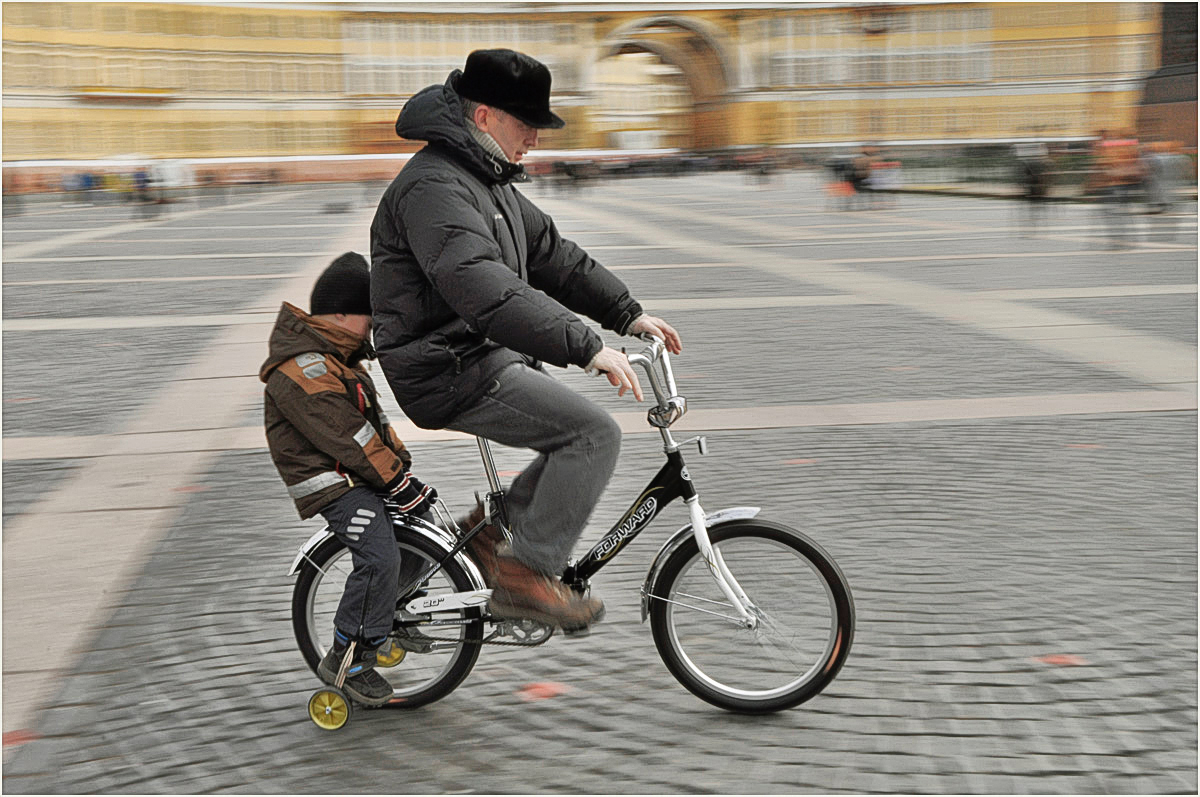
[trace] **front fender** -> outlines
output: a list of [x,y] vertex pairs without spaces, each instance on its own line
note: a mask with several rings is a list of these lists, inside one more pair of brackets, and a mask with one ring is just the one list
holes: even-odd
[[[649,609],[649,595],[650,589],[662,566],[672,553],[693,536],[693,525],[689,523],[680,528],[663,544],[652,563],[641,591],[641,618],[644,623],[647,618]],[[733,521],[753,518],[761,511],[759,507],[733,507],[716,511],[705,515],[705,526],[710,530],[718,525]]]
[[[402,534],[409,534],[423,537],[434,544],[443,554],[447,554],[460,542],[453,533],[416,516],[392,512],[391,517],[394,532],[398,538]],[[311,556],[318,547],[335,535],[327,526],[311,536],[304,544],[294,559],[288,574],[289,576],[296,575],[299,571],[302,563]],[[475,589],[482,589],[486,586],[481,572],[475,562],[465,555],[462,550],[454,557],[473,580]]]

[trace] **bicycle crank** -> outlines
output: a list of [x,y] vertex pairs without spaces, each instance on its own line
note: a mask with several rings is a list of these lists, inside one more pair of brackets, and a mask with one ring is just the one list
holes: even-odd
[[[532,647],[544,644],[553,636],[554,626],[531,619],[491,619],[495,629],[486,637],[480,640],[467,640],[430,637],[415,628],[400,628],[396,633],[396,640],[398,645],[411,652],[428,653],[439,647],[445,647],[467,644],[522,647]],[[498,637],[512,637],[512,640],[503,640]]]

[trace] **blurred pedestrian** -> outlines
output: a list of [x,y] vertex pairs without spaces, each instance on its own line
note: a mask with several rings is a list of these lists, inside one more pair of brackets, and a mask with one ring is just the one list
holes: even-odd
[[145,168],[140,168],[135,172],[133,180],[135,200],[142,218],[152,218],[158,215],[158,207],[155,197],[151,176]]
[[1146,210],[1150,217],[1151,227],[1158,233],[1173,239],[1176,232],[1176,222],[1175,213],[1179,190],[1189,177],[1189,160],[1179,153],[1176,142],[1155,142],[1148,145],[1143,155],[1143,167]]
[[24,197],[25,185],[21,175],[7,171],[3,176],[3,216],[17,216],[22,214],[24,210]]
[[1022,219],[1025,230],[1034,231],[1043,223],[1045,215],[1045,207],[1050,191],[1050,182],[1051,166],[1047,149],[1043,143],[1018,149],[1017,179],[1022,198]]
[[748,180],[760,187],[770,184],[776,171],[775,158],[769,150],[763,149],[749,155],[745,159],[742,164],[746,172]]
[[88,170],[80,174],[80,180],[79,185],[84,206],[92,206],[96,200],[96,193],[100,186],[97,176]]
[[114,204],[119,198],[119,182],[115,174],[108,172],[102,172],[98,177],[97,181],[99,190],[100,190],[103,204]]
[[1125,247],[1131,239],[1132,205],[1137,191],[1143,179],[1143,169],[1138,154],[1138,143],[1131,133],[1113,138],[1105,138],[1096,143],[1096,158],[1098,162],[1104,212],[1108,227],[1109,248],[1115,249]]
[[853,191],[852,198],[856,207],[861,208],[873,208],[877,206],[877,199],[878,195],[874,193],[871,177],[873,169],[879,160],[878,151],[875,147],[862,147],[858,155],[854,157],[851,163],[850,180]]
[[86,206],[86,196],[85,192],[87,185],[83,173],[67,173],[62,175],[61,180],[61,189],[67,196],[68,201],[65,206],[69,207]]
[[868,181],[870,194],[874,199],[876,207],[892,208],[896,205],[895,192],[900,186],[900,171],[901,165],[899,161],[884,161],[876,150],[876,155],[871,164],[871,173]]
[[852,197],[852,207],[860,208],[864,206],[866,200],[867,184],[870,173],[871,160],[865,148],[854,156],[850,164],[849,180],[853,192]]
[[[575,244],[561,237],[551,219],[513,187],[527,177],[520,161],[537,144],[540,130],[565,126],[549,106],[551,73],[541,62],[511,49],[472,51],[463,70],[454,70],[443,85],[428,86],[406,102],[395,127],[401,137],[429,142],[409,160],[383,196],[372,226],[372,297],[380,362],[397,401],[412,421],[425,428],[449,428],[539,453],[510,486],[507,506],[513,536],[511,557],[496,555],[502,533],[493,526],[473,539],[471,550],[493,590],[490,610],[500,616],[529,618],[578,631],[603,617],[603,602],[576,593],[556,578],[614,470],[621,440],[621,430],[607,412],[550,377],[541,362],[606,373],[611,384],[642,398],[640,386],[626,355],[611,348],[575,314],[581,313],[620,335],[649,333],[665,339],[672,353],[680,350],[679,334],[662,320],[645,314],[623,283]],[[481,507],[466,521],[473,526],[484,518]]]
[[392,685],[374,670],[393,627],[399,585],[417,578],[424,564],[414,556],[403,560],[395,543],[385,496],[392,498],[403,512],[427,515],[438,495],[410,473],[412,457],[382,411],[376,389],[362,362],[375,356],[371,344],[370,278],[365,258],[350,251],[335,259],[316,281],[310,299],[310,314],[285,301],[270,336],[270,352],[259,373],[264,384],[264,419],[269,452],[301,518],[308,519],[320,513],[351,552],[352,566],[331,628],[332,645],[318,667],[318,677],[333,685],[345,656],[355,642],[344,690],[366,705],[383,705],[393,697]]
[[827,206],[832,205],[841,210],[849,210],[853,199],[854,190],[851,182],[852,158],[839,155],[831,158],[825,163],[825,167],[828,171],[828,181],[826,185]]

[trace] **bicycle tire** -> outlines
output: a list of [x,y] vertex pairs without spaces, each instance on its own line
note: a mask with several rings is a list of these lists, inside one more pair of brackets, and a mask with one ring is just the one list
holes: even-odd
[[[694,538],[690,538],[666,559],[649,590],[649,613],[655,645],[668,669],[684,687],[707,702],[736,713],[764,714],[794,707],[819,694],[837,675],[849,654],[854,632],[854,605],[849,585],[837,564],[817,543],[798,531],[776,523],[756,519],[730,521],[709,529],[710,540],[761,614],[756,630],[746,629],[709,572]],[[750,666],[744,673],[738,669],[744,662]]]
[[[350,551],[335,536],[320,544],[303,563],[293,591],[292,606],[293,631],[305,661],[314,672],[327,650],[322,641],[332,636],[334,612],[342,594],[345,578],[351,570]],[[409,652],[397,667],[377,669],[393,686],[393,698],[385,707],[407,709],[422,706],[440,699],[451,693],[468,675],[479,656],[484,624],[480,621],[454,626],[439,626],[434,636],[439,639],[456,638],[460,644],[446,650],[426,653]],[[432,595],[473,589],[474,585],[466,571],[456,560],[450,560],[431,578],[427,588]],[[440,559],[443,553],[435,544],[420,535],[404,533],[404,526],[396,525],[396,534],[402,557],[417,556],[429,563]],[[459,611],[459,619],[468,620],[481,617],[478,607]],[[439,613],[439,618],[454,616]]]

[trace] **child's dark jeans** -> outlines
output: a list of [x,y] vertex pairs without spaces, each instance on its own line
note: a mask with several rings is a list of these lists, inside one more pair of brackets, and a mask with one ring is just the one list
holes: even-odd
[[356,487],[323,508],[320,512],[338,538],[344,542],[352,554],[353,571],[347,579],[344,592],[335,616],[335,627],[346,636],[366,640],[377,639],[391,633],[396,602],[401,561],[389,517],[382,499],[370,489]]

